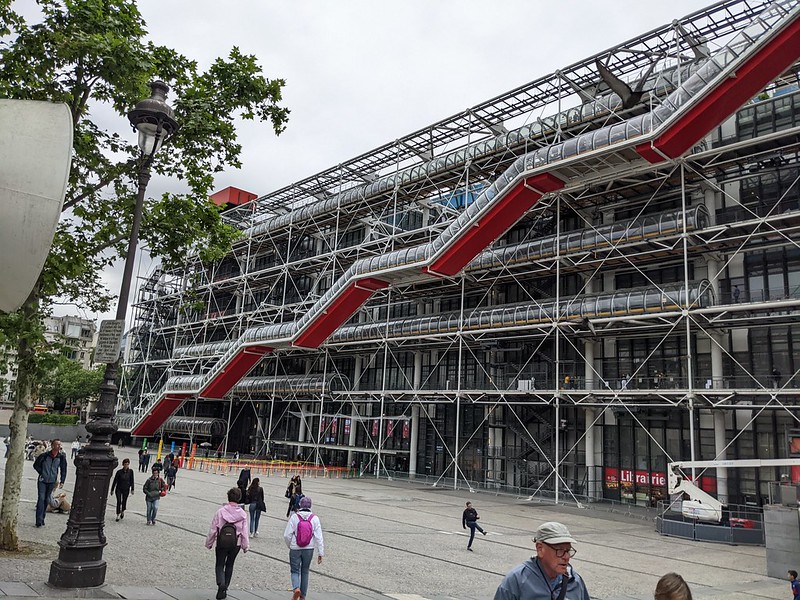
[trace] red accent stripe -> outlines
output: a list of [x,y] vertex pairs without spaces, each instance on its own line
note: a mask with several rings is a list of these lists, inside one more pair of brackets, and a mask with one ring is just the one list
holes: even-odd
[[369,277],[357,281],[344,288],[342,292],[323,313],[318,316],[297,339],[293,345],[299,347],[316,348],[347,320],[367,300],[372,296],[375,291],[388,287],[389,283],[380,279]]
[[[721,123],[786,69],[800,57],[800,19],[796,19],[758,52],[741,65],[734,75],[724,80],[704,97],[655,141],[651,144],[665,155],[672,158],[680,156],[716,126]],[[654,151],[649,142],[636,147],[636,151],[649,162],[656,163],[664,160],[664,156]]]
[[143,436],[148,437],[154,435],[166,420],[178,409],[185,399],[189,398],[189,395],[167,395],[156,402],[147,415],[144,420],[132,429],[131,434],[135,436]]
[[422,271],[435,276],[452,276],[459,272],[476,256],[506,231],[546,193],[558,190],[564,187],[564,182],[550,173],[542,173],[519,183],[491,207],[486,215],[482,216],[477,223],[464,232],[446,252],[429,267]]
[[244,347],[239,353],[235,355],[219,374],[202,389],[198,395],[205,398],[220,399],[224,397],[236,383],[250,371],[261,359],[266,354],[272,351],[273,348],[265,346]]

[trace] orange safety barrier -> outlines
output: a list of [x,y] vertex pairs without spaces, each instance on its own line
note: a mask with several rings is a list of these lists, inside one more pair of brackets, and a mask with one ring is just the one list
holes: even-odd
[[252,476],[266,477],[273,476],[288,478],[295,475],[299,475],[303,478],[315,478],[324,477],[341,479],[342,478],[352,478],[358,475],[357,470],[345,467],[320,466],[306,463],[272,460],[274,461],[247,459],[240,459],[236,461],[229,459],[206,458],[196,459],[193,452],[187,465],[187,469],[203,472],[223,473],[230,474],[246,468],[251,470]]

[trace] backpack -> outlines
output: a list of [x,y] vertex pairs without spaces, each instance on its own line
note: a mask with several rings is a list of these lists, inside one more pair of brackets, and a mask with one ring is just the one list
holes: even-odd
[[230,549],[236,547],[238,544],[236,527],[233,523],[227,522],[220,528],[217,539],[217,547],[225,549]]
[[297,513],[298,518],[298,522],[296,530],[296,544],[300,547],[307,547],[311,542],[313,538],[313,526],[311,521],[315,515],[311,512],[306,520],[300,513]]

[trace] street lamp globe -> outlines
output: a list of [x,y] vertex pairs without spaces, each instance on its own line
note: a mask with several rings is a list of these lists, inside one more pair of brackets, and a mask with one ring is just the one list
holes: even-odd
[[143,156],[147,159],[151,158],[159,149],[164,140],[173,134],[179,128],[174,116],[174,110],[166,103],[166,98],[169,88],[163,81],[157,80],[150,83],[151,91],[151,96],[138,102],[134,108],[128,113],[128,118],[134,130],[138,132],[138,144]]

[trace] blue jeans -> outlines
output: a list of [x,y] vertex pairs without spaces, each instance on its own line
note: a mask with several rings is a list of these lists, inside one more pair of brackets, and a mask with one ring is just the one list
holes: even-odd
[[314,552],[313,548],[309,549],[297,549],[299,550],[290,549],[289,556],[291,575],[291,584],[294,589],[299,588],[301,591],[301,597],[306,598],[308,586],[309,571]]
[[147,510],[147,521],[153,523],[155,522],[158,509],[159,502],[159,498],[153,500],[146,500]]
[[468,544],[468,548],[470,548],[473,542],[475,534],[476,529],[482,533],[485,531],[474,521],[468,521],[466,524],[470,531],[470,536]]
[[250,521],[250,534],[256,533],[258,530],[258,525],[260,520],[260,516],[261,512],[258,508],[258,502],[254,502],[249,505]]
[[44,525],[45,521],[46,508],[50,495],[57,484],[56,482],[49,483],[39,480],[37,483],[37,489],[36,522],[36,526]]

